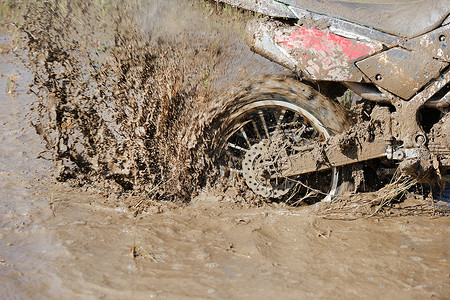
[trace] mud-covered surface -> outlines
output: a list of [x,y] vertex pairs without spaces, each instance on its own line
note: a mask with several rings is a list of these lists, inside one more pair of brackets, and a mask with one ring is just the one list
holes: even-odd
[[185,208],[164,204],[135,219],[124,207],[105,204],[98,194],[77,192],[66,185],[50,186],[54,195],[38,186],[42,193],[26,199],[38,199],[44,206],[30,214],[32,221],[14,229],[2,229],[1,250],[3,286],[1,294],[5,298],[54,298],[115,299],[120,298],[205,299],[271,299],[280,297],[286,299],[372,298],[421,299],[426,298],[445,299],[448,292],[448,218],[430,218],[429,214],[386,218],[359,219],[355,221],[329,220],[317,216],[314,206],[290,208],[284,206],[262,207],[241,207],[231,202],[213,196],[214,190],[202,195]]
[[[152,212],[135,220],[119,210],[99,205],[93,195],[85,195],[82,201],[73,201],[66,191],[57,189],[53,209],[56,216],[50,223],[55,229],[66,250],[61,258],[67,262],[58,270],[65,287],[82,295],[126,298],[131,297],[144,298],[152,295],[162,298],[237,298],[241,299],[351,298],[367,297],[422,298],[434,297],[443,299],[448,292],[448,239],[448,220],[444,218],[432,219],[428,216],[401,217],[386,219],[362,219],[353,222],[326,220],[316,216],[313,207],[291,209],[281,206],[258,208],[239,207],[227,201],[220,201],[209,193],[202,195],[185,208],[155,207]],[[135,260],[129,250],[134,247]],[[109,234],[104,234],[107,227]]]
[[[184,80],[178,97],[164,98],[172,88],[148,91],[141,83],[124,83],[119,87],[134,97],[91,95],[86,91],[112,91],[117,78],[93,80],[92,73],[75,69],[64,75],[64,67],[83,66],[84,70],[96,69],[88,64],[52,65],[50,72],[60,70],[63,77],[52,78],[54,84],[38,92],[37,88],[49,80],[43,72],[31,88],[40,96],[26,94],[37,70],[44,70],[49,57],[44,44],[36,46],[36,58],[45,64],[32,64],[39,69],[25,69],[20,60],[27,61],[13,35],[0,35],[0,246],[0,298],[5,299],[129,299],[224,299],[288,299],[347,298],[445,299],[449,293],[449,218],[433,211],[432,203],[420,197],[392,207],[389,213],[367,218],[355,214],[355,207],[349,207],[350,213],[341,210],[338,215],[328,206],[289,207],[282,204],[269,204],[257,207],[238,200],[235,190],[206,189],[186,204],[171,202],[174,198],[188,202],[180,191],[190,194],[197,183],[193,178],[190,186],[178,189],[167,162],[174,156],[171,140],[179,137],[183,113],[196,110],[229,83],[253,76],[251,72],[279,73],[284,71],[251,54],[235,33],[221,40],[231,44],[215,56],[201,46],[198,53],[205,64],[217,55],[216,71],[227,76],[218,76],[205,85],[204,76],[198,87],[199,79]],[[131,107],[138,108],[145,104],[156,113],[163,113],[159,99],[169,99],[167,105],[183,104],[177,114],[164,117],[174,122],[159,123],[149,117],[149,129],[153,128],[149,150],[138,144],[145,139],[129,130],[125,125],[136,130],[140,121],[136,111],[126,107],[141,97],[143,102]],[[102,169],[129,179],[142,174],[127,191],[119,180],[96,172],[90,159],[107,158],[118,154],[118,141],[105,133],[110,129],[126,141],[123,156]],[[206,11],[188,5],[172,11],[197,16],[181,29],[191,28],[193,20],[211,36],[225,34],[209,23],[211,7]],[[150,50],[158,57],[155,69],[178,70],[179,62],[176,48],[161,55],[157,52],[172,45],[170,40]],[[147,173],[134,173],[135,159],[139,152],[155,154],[146,161],[160,171],[153,178]],[[168,1],[150,1],[149,15],[160,15],[169,8]],[[159,79],[163,86],[178,81],[156,71],[147,80]],[[78,56],[84,48],[80,45],[67,52],[86,63],[91,54]],[[137,217],[132,213],[151,200],[144,196],[150,192],[153,198],[152,204]],[[114,164],[126,161],[131,167],[125,177]],[[70,153],[80,153],[77,159],[86,160],[86,169],[79,168]],[[175,190],[164,187],[157,192],[152,188],[163,180]],[[166,124],[159,138],[151,124]],[[196,60],[191,60],[197,69],[191,70],[192,77],[202,74]],[[77,94],[73,88],[88,83],[90,88]],[[124,118],[117,124],[111,121],[113,112]],[[114,74],[117,61],[112,60],[111,70]],[[143,61],[140,55],[127,62]],[[51,29],[32,36],[50,34]],[[47,143],[59,139],[60,145]],[[56,87],[59,94],[47,91]],[[60,45],[57,38],[53,46]]]

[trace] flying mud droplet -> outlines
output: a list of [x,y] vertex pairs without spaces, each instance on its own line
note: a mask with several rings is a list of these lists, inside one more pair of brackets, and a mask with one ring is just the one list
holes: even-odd
[[203,1],[160,0],[132,3],[120,0],[104,2],[68,1],[31,1],[24,15],[24,22],[20,29],[26,38],[28,65],[35,75],[30,89],[38,98],[33,125],[45,141],[59,172],[58,179],[82,186],[88,184],[99,188],[109,195],[131,194],[166,200],[189,200],[192,192],[207,181],[205,173],[210,165],[203,154],[205,146],[197,146],[203,129],[201,123],[208,117],[201,113],[221,93],[237,82],[263,72],[284,72],[281,68],[251,53],[239,35],[251,14],[221,10],[214,16],[215,6]]

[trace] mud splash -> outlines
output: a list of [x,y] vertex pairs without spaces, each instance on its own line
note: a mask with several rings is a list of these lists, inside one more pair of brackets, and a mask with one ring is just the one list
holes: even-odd
[[[118,0],[105,5],[81,1],[32,2],[25,13],[22,31],[27,35],[28,64],[35,76],[30,90],[39,97],[34,126],[47,143],[47,151],[41,155],[52,160],[58,166],[59,180],[72,182],[77,185],[94,184],[107,195],[150,195],[152,199],[187,200],[196,187],[205,183],[205,175],[192,169],[191,163],[203,155],[199,150],[188,152],[185,144],[187,131],[196,113],[233,83],[262,72],[283,72],[281,68],[252,54],[241,39],[245,22],[251,15],[240,12],[232,17],[229,11],[204,2],[188,1],[140,1],[132,3]],[[233,17],[233,25],[228,24]]]

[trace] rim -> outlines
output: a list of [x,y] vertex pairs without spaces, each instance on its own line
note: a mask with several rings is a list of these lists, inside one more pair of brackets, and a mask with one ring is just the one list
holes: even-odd
[[328,139],[331,135],[319,119],[297,104],[279,100],[258,100],[244,106],[231,114],[224,126],[224,135],[220,146],[221,156],[221,170],[223,175],[232,179],[244,179],[245,183],[254,193],[267,198],[274,198],[299,201],[307,199],[312,200],[323,199],[328,202],[337,191],[339,172],[336,168],[326,171],[312,173],[290,178],[281,178],[261,179],[254,179],[259,174],[249,175],[253,171],[246,167],[250,164],[262,159],[263,153],[267,151],[267,144],[276,147],[270,156],[273,160],[268,168],[274,172],[283,164],[283,156],[286,160],[288,155],[297,153],[300,148]]

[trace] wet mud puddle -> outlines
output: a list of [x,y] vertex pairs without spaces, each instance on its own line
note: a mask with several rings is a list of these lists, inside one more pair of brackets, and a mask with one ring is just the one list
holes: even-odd
[[[43,188],[38,178],[47,178],[52,169],[52,164],[36,158],[44,146],[29,123],[27,116],[31,103],[33,99],[26,94],[27,86],[25,82],[30,79],[30,74],[17,64],[17,60],[7,53],[2,53],[0,57],[0,124],[0,231],[0,274],[2,285],[0,297],[5,298],[25,297],[41,293],[53,288],[58,289],[60,285],[60,281],[50,266],[52,262],[61,250],[58,245],[53,242],[53,235],[44,222],[52,215],[47,202],[35,193]],[[8,36],[0,36],[0,44],[4,52],[10,51]],[[51,286],[45,283],[51,279]]]

